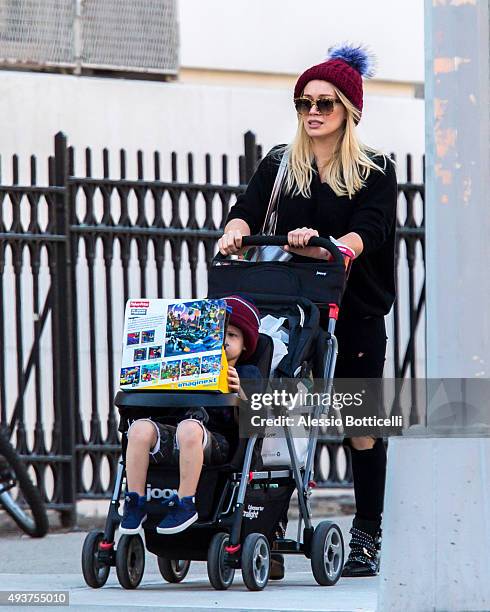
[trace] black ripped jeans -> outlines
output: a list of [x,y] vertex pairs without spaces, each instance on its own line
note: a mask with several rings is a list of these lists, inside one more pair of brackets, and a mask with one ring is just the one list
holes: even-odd
[[[381,378],[383,374],[387,340],[385,322],[383,316],[364,318],[340,317],[336,327],[335,332],[338,342],[338,354],[335,371],[335,378]],[[356,505],[356,519],[379,528],[383,506],[386,473],[386,450],[382,439],[378,438],[373,448],[368,450],[357,450],[353,448],[348,438],[343,443],[350,446],[352,461],[353,476]]]
[[[381,378],[383,374],[387,338],[384,317],[357,318],[349,317],[344,319],[339,318],[335,331],[338,342],[338,353],[334,378]],[[375,534],[380,526],[383,507],[386,472],[386,452],[383,440],[378,438],[373,448],[368,450],[355,450],[348,439],[344,439],[344,445],[349,446],[351,451],[354,490],[356,503],[355,523],[358,528]],[[287,521],[287,510],[276,530],[276,537],[284,537]],[[328,325],[328,311],[321,310],[320,324],[326,330]]]

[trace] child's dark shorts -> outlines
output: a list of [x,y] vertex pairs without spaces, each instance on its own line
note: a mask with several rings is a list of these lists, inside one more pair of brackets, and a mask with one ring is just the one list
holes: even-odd
[[210,432],[199,419],[192,418],[186,419],[178,423],[177,427],[160,423],[149,418],[143,418],[132,421],[127,432],[127,436],[133,424],[139,421],[148,421],[154,425],[157,436],[157,440],[155,445],[150,452],[150,463],[156,464],[178,466],[179,464],[179,446],[177,434],[178,428],[186,421],[193,421],[199,424],[203,432],[203,444],[204,465],[220,465],[226,463],[229,453],[229,444],[226,438],[221,434],[217,432]]

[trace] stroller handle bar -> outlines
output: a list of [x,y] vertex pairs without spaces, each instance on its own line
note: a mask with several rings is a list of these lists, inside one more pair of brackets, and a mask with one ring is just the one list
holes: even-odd
[[[288,244],[288,238],[284,235],[274,236],[260,235],[242,236],[242,246],[277,246],[281,247]],[[343,265],[344,261],[343,255],[335,244],[327,238],[321,237],[311,237],[308,242],[308,246],[313,246],[322,247],[328,250],[332,255],[336,263]],[[219,252],[217,256],[221,255]]]

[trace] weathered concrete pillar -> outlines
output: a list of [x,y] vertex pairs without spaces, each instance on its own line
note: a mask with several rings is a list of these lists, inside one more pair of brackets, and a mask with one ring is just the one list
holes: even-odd
[[[446,410],[445,437],[430,436],[431,426],[441,422],[441,412],[430,398],[427,405],[427,428],[418,432],[422,437],[406,436],[390,440],[384,520],[384,539],[378,605],[378,611],[490,610],[490,439],[484,436],[485,426],[480,427],[481,437],[463,437],[479,430],[473,424],[490,411],[490,397],[475,393],[475,379],[490,378],[490,290],[489,19],[489,0],[426,0],[426,129],[427,379],[452,378],[465,380],[453,382],[460,387],[459,398]],[[468,414],[467,403],[473,403],[473,414]]]

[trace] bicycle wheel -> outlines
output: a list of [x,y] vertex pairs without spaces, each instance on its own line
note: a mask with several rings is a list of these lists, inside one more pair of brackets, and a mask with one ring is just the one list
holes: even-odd
[[[29,475],[26,467],[9,441],[4,435],[0,433],[0,502],[4,509],[24,532],[32,537],[43,537],[47,533],[49,526],[45,505],[39,492],[34,485]],[[17,496],[12,494],[17,488]]]

